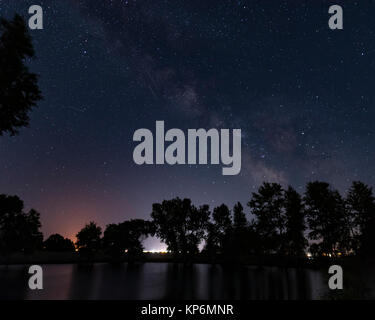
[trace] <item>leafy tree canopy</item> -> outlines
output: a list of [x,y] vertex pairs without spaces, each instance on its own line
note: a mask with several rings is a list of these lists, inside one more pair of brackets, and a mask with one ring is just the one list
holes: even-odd
[[21,16],[15,15],[14,19],[10,21],[3,19],[0,20],[0,118],[0,136],[7,132],[11,135],[15,135],[19,133],[19,128],[29,125],[29,111],[36,106],[38,101],[42,99],[42,96],[38,86],[38,78],[36,74],[30,72],[25,63],[28,59],[33,58],[35,54],[31,39],[25,22]]

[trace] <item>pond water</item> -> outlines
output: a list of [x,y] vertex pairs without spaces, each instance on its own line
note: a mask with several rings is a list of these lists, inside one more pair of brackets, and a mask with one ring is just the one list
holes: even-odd
[[317,270],[270,267],[258,267],[252,266],[232,267],[214,266],[206,264],[196,264],[187,268],[181,264],[165,263],[122,264],[116,265],[99,263],[89,267],[83,267],[75,264],[43,265],[43,290],[29,290],[28,285],[28,266],[13,265],[9,266],[0,266],[0,299],[152,299],[315,299],[321,298],[327,291],[327,277]]

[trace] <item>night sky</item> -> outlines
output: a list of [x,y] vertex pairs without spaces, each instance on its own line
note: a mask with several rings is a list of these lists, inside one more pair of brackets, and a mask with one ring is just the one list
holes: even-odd
[[[81,227],[91,219],[103,226],[132,218],[149,218],[152,203],[178,196],[191,198],[196,205],[207,203],[211,208],[222,203],[231,206],[240,200],[245,207],[253,191],[264,181],[278,182],[285,186],[290,184],[303,194],[306,182],[313,180],[327,181],[344,193],[354,179],[375,186],[375,1],[320,1],[316,0],[262,1],[199,0],[107,1],[80,0],[38,1],[0,0],[0,16],[10,18],[16,12],[26,17],[29,6],[39,4],[44,8],[44,30],[31,30],[37,58],[29,63],[31,70],[40,75],[40,86],[44,99],[31,114],[30,128],[22,129],[17,137],[0,136],[0,193],[17,194],[24,200],[27,208],[33,207],[40,212],[45,237],[56,232],[73,239]],[[146,128],[155,131],[155,120],[164,120],[166,128],[218,128],[242,129],[242,170],[238,176],[222,176],[221,165],[149,165],[137,166],[133,161],[133,149],[137,144],[132,139],[135,129]],[[342,4],[344,11],[344,30],[331,31],[328,27],[328,7],[333,4]],[[161,248],[157,241],[150,239],[145,246],[149,249]]]

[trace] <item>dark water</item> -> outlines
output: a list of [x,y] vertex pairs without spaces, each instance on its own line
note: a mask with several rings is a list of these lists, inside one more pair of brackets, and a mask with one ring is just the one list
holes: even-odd
[[226,267],[198,264],[188,267],[179,264],[159,263],[146,263],[133,265],[125,264],[116,265],[104,264],[94,264],[92,268],[82,267],[73,264],[51,265],[43,265],[43,290],[29,290],[28,285],[28,266],[0,266],[0,299],[318,299],[326,293],[327,289],[326,278],[320,271],[314,270],[288,269],[272,267]]

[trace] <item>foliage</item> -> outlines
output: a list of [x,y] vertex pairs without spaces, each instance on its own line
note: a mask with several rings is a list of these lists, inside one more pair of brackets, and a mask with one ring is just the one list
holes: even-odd
[[374,199],[372,188],[363,183],[358,181],[354,181],[350,189],[346,198],[346,202],[348,215],[348,221],[351,228],[352,240],[352,247],[353,251],[366,255],[375,255],[374,242],[375,244],[375,197]]
[[44,241],[43,246],[44,250],[48,251],[57,252],[73,252],[75,251],[75,247],[73,242],[69,239],[64,237],[59,234],[52,234],[48,239]]
[[[371,188],[362,182],[354,181],[345,199],[326,182],[308,182],[303,199],[290,185],[285,191],[278,183],[263,183],[248,203],[252,219],[247,219],[242,205],[238,201],[234,206],[232,215],[231,210],[224,204],[214,208],[211,215],[208,205],[194,206],[190,199],[176,198],[153,204],[152,221],[137,219],[107,226],[101,239],[102,230],[96,223],[91,222],[78,232],[76,246],[80,252],[93,253],[103,250],[117,257],[126,251],[130,254],[137,254],[143,251],[142,241],[148,236],[156,235],[167,244],[169,251],[186,256],[198,253],[200,245],[205,242],[204,251],[213,256],[220,255],[229,259],[250,255],[260,255],[277,254],[281,256],[304,256],[308,243],[304,232],[312,241],[308,249],[314,256],[329,256],[352,255],[373,256],[375,239],[375,199]],[[14,252],[31,252],[42,248],[43,237],[41,231],[40,214],[33,209],[25,213],[23,201],[17,196],[0,195],[0,253],[7,254]],[[73,243],[59,235],[54,233],[43,244],[44,249],[48,251],[75,251]]]
[[24,206],[23,202],[18,196],[9,196],[1,194],[0,197],[0,252],[7,254],[15,252],[21,252],[28,253],[41,248],[43,237],[42,233],[40,231],[41,226],[40,219],[40,215],[36,210],[32,209],[28,213],[23,212]]
[[332,190],[328,183],[316,181],[307,184],[304,200],[305,202],[305,209],[308,225],[310,230],[309,237],[312,240],[320,240],[320,243],[315,246],[314,254],[323,255],[329,255],[336,256],[340,253],[345,253],[349,251],[349,226],[347,222],[345,207],[343,199],[337,190]]
[[209,218],[209,207],[205,205],[198,208],[191,204],[191,199],[184,199],[177,198],[169,200],[165,200],[161,203],[153,203],[151,216],[156,229],[156,233],[160,239],[166,243],[170,251],[176,254],[181,253],[184,255],[190,254],[198,252],[198,246],[204,237],[205,231],[207,227]]
[[1,19],[0,24],[0,30],[2,34],[0,38],[0,130],[0,136],[7,132],[12,135],[19,134],[19,128],[29,125],[29,111],[36,106],[37,102],[42,99],[41,93],[38,86],[38,78],[36,74],[30,72],[28,68],[25,64],[26,60],[34,57],[34,49],[25,22],[21,16],[16,15],[12,21]]
[[304,208],[301,196],[290,185],[284,193],[284,197],[285,217],[286,220],[285,225],[286,230],[285,235],[283,240],[285,253],[292,256],[304,256],[307,245],[307,240],[305,239],[304,232],[306,230],[304,212]]
[[224,203],[218,207],[214,208],[212,216],[213,220],[209,223],[208,228],[208,232],[205,250],[211,253],[222,253],[226,251],[231,245],[230,241],[231,241],[232,226],[231,213],[228,207]]
[[79,251],[80,252],[89,253],[93,253],[99,250],[101,246],[101,237],[100,239],[102,232],[101,227],[100,227],[94,222],[89,222],[91,223],[85,225],[85,227],[78,232],[76,236],[77,240],[76,245]]
[[279,253],[283,250],[282,246],[283,242],[281,241],[285,233],[286,229],[283,190],[280,184],[274,183],[270,183],[264,182],[259,188],[257,193],[253,193],[251,199],[248,204],[251,210],[252,214],[256,216],[255,228],[261,240],[261,247],[264,253]]
[[154,233],[154,227],[151,222],[140,219],[133,219],[133,220],[122,222],[124,223],[106,225],[107,226],[104,232],[103,243],[105,249],[109,251],[112,255],[117,256],[123,254],[125,251],[129,253],[140,253],[144,250],[142,243],[143,238],[150,235],[152,236]]

